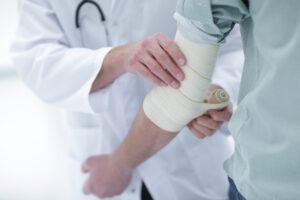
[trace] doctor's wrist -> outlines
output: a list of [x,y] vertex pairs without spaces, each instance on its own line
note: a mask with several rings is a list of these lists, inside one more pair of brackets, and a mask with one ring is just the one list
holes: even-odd
[[123,51],[124,46],[119,46],[112,48],[107,54],[104,59],[102,66],[102,68],[108,68],[115,74],[119,76],[125,73],[126,73],[125,60],[124,62],[126,56]]
[[92,92],[102,89],[106,87],[120,76],[126,72],[124,65],[120,64],[122,63],[122,57],[120,51],[118,47],[115,47],[110,50],[105,56],[103,60],[101,68],[96,78],[93,83],[91,91]]

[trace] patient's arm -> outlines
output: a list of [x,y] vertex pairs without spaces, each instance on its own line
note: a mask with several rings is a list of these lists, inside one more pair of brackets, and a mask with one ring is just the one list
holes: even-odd
[[110,197],[122,193],[129,183],[131,179],[132,172],[138,165],[150,157],[168,144],[177,134],[177,133],[165,131],[157,126],[150,120],[147,117],[144,113],[142,108],[140,108],[130,132],[126,138],[115,152],[113,155],[102,155],[91,157],[87,160],[83,166],[83,171],[90,174],[90,176],[84,187],[84,192],[87,194],[92,194],[101,198]]
[[126,139],[123,142],[115,153],[114,156],[121,160],[123,160],[122,163],[126,163],[130,168],[134,168],[157,152],[168,144],[178,133],[166,131],[160,128],[153,123],[145,114],[141,107],[130,132]]
[[133,170],[141,163],[153,155],[169,143],[185,125],[195,118],[204,114],[207,110],[224,108],[228,102],[228,97],[222,95],[222,91],[220,98],[225,97],[225,100],[214,104],[208,104],[204,103],[207,88],[210,84],[210,80],[215,63],[215,58],[217,54],[218,46],[205,44],[195,44],[187,40],[178,34],[175,40],[187,57],[188,62],[188,66],[183,68],[186,78],[182,83],[181,87],[177,90],[170,87],[156,87],[146,96],[143,106],[139,111],[131,130],[126,138],[115,152],[111,155],[102,155],[89,158],[83,167],[84,171],[90,173],[90,177],[85,185],[85,193],[90,194],[94,194],[101,198],[113,196],[122,193],[130,181]]
[[[121,194],[128,185],[131,179],[132,173],[137,166],[152,156],[168,144],[172,139],[176,137],[177,133],[164,130],[155,125],[145,114],[142,107],[140,108],[131,130],[126,138],[112,155],[101,155],[90,157],[85,163],[83,167],[84,172],[89,172],[90,176],[84,187],[84,192],[87,194],[93,194],[101,198],[110,197],[116,195]],[[227,116],[232,114],[227,109],[210,112],[213,116],[203,118],[201,117],[197,120],[201,125],[194,128],[196,132],[201,129],[202,124],[202,128],[209,127],[213,130],[218,129],[221,124],[220,122],[229,120]],[[220,125],[212,127],[212,122]],[[210,121],[206,119],[210,117]],[[216,121],[211,119],[219,119]]]

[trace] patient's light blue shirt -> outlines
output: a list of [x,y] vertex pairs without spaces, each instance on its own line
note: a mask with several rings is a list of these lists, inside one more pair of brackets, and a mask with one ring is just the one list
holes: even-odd
[[300,200],[300,194],[300,0],[249,0],[249,6],[247,1],[237,0],[179,0],[176,17],[180,31],[188,38],[196,42],[211,43],[224,43],[234,24],[240,23],[241,27],[245,54],[246,58],[240,92],[239,105],[233,117],[229,126],[236,143],[235,154],[224,164],[229,176],[234,179],[239,190],[248,200]]

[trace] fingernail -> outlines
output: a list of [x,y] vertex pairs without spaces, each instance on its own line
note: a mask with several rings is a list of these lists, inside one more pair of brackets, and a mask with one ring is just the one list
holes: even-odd
[[179,58],[178,63],[180,66],[184,66],[185,64],[185,60],[184,59],[180,59]]
[[172,87],[176,89],[180,86],[179,85],[177,82],[173,81],[171,84]]
[[176,79],[180,81],[182,81],[184,77],[183,74],[179,73],[176,75]]

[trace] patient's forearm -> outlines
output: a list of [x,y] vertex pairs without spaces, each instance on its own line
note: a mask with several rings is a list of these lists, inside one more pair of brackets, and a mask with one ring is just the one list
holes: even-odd
[[141,107],[133,125],[131,130],[126,138],[114,154],[114,157],[119,160],[119,163],[123,163],[121,164],[127,166],[131,169],[133,169],[141,163],[153,155],[168,144],[177,134],[177,133],[165,131],[158,127],[151,121],[147,117],[144,113],[143,109]]
[[185,55],[188,61],[187,65],[183,70],[186,76],[185,80],[182,83],[181,87],[177,90],[170,87],[155,87],[146,97],[144,101],[143,106],[140,110],[129,134],[114,155],[122,163],[128,166],[132,169],[137,166],[169,143],[185,125],[195,118],[203,114],[210,109],[223,109],[228,103],[228,96],[221,92],[222,101],[215,103],[205,103],[206,91],[210,84],[210,80],[213,72],[219,46],[210,44],[198,44],[188,40],[178,32],[175,39],[177,44]]

